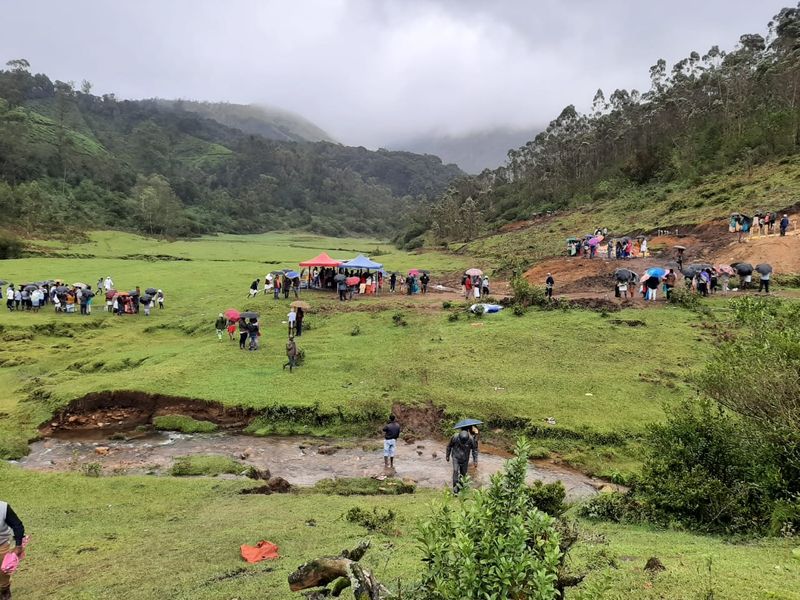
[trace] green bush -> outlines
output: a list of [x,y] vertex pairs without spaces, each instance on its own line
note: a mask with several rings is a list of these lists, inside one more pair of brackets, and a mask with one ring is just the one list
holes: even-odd
[[164,415],[153,418],[153,425],[157,430],[178,431],[185,433],[209,433],[217,430],[217,425],[209,421],[196,420],[191,417],[183,415]]
[[240,474],[244,472],[245,468],[241,463],[226,456],[216,455],[192,455],[177,458],[169,473],[174,476],[216,476],[222,474]]
[[770,534],[776,536],[793,537],[800,534],[800,494],[794,494],[792,498],[788,500],[783,500],[776,502],[773,508],[770,520]]
[[684,308],[691,310],[695,310],[699,308],[701,304],[701,296],[687,288],[679,286],[675,286],[671,291],[669,297],[669,303]]
[[404,315],[401,313],[396,313],[392,316],[392,320],[395,326],[402,327],[407,325],[407,321],[405,319]]
[[361,334],[361,329],[359,325],[355,325],[351,331],[351,336],[357,336]]
[[554,518],[530,505],[531,496],[525,483],[529,450],[528,443],[519,441],[515,457],[507,462],[504,471],[493,476],[489,487],[478,490],[466,490],[457,497],[448,496],[444,504],[436,508],[431,518],[420,525],[420,538],[426,570],[420,585],[422,597],[440,600],[461,600],[466,598],[507,599],[513,598],[546,599],[555,598],[559,570],[562,560],[561,537]]
[[18,258],[22,255],[23,245],[22,241],[18,238],[10,234],[0,234],[0,259],[11,259]]
[[526,492],[529,505],[554,517],[559,517],[565,512],[566,508],[564,502],[566,495],[566,490],[561,482],[547,483],[540,481],[535,481],[532,485],[527,487],[525,491]]
[[628,515],[628,503],[624,494],[613,492],[615,493],[602,493],[595,496],[580,506],[577,513],[583,518],[613,522],[621,522],[625,520]]
[[398,479],[388,478],[381,482],[372,478],[364,477],[362,478],[348,478],[326,479],[317,482],[313,487],[314,491],[322,494],[347,496],[358,495],[392,495],[411,494],[415,492],[417,486],[412,482],[408,482]]
[[394,511],[390,509],[381,509],[378,507],[373,507],[372,511],[367,511],[357,506],[348,510],[344,518],[349,522],[360,525],[372,532],[378,532],[386,534],[390,533],[395,527],[396,523],[396,515]]

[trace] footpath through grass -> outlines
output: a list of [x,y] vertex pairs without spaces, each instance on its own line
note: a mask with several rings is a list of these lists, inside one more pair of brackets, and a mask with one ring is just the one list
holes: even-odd
[[[289,592],[285,577],[304,561],[354,546],[360,539],[371,537],[373,545],[363,562],[392,588],[400,577],[406,584],[423,570],[415,537],[418,520],[429,514],[429,504],[440,496],[432,491],[400,496],[348,497],[310,493],[263,496],[238,494],[240,489],[253,483],[203,478],[186,479],[121,476],[97,478],[74,474],[45,475],[0,465],[3,496],[19,511],[34,539],[20,573],[14,579],[16,596],[33,600],[49,598],[143,600],[157,598],[212,600],[235,598],[285,600],[302,596]],[[573,558],[575,567],[592,566],[592,573],[580,588],[568,592],[570,598],[696,599],[712,597],[722,599],[757,598],[800,599],[800,561],[792,554],[793,544],[780,540],[731,543],[717,538],[639,527],[579,522],[583,537]],[[389,508],[397,513],[397,525],[388,534],[370,533],[343,517],[354,506]],[[254,544],[264,538],[279,545],[281,559],[248,566],[238,555],[242,543]],[[658,556],[668,570],[652,576],[642,569],[650,556]]]

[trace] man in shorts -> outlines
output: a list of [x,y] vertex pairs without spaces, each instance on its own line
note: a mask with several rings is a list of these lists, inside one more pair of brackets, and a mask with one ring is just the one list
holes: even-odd
[[397,423],[395,415],[391,414],[389,417],[389,422],[383,427],[384,439],[384,466],[388,469],[393,469],[393,463],[395,455],[397,439],[399,438],[401,429],[399,423]]

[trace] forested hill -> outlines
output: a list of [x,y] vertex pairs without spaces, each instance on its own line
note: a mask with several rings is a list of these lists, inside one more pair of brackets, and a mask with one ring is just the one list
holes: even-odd
[[283,141],[315,142],[320,141],[335,141],[329,134],[308,120],[296,114],[275,108],[251,104],[245,105],[222,102],[204,102],[185,100],[158,100],[160,105],[176,108],[196,113],[214,120],[224,125],[252,134],[260,135],[268,139]]
[[[588,115],[568,105],[547,128],[522,147],[511,151],[506,165],[475,177],[461,179],[398,241],[418,245],[423,238],[434,238],[437,242],[473,239],[480,234],[495,231],[503,225],[555,210],[601,212],[597,209],[627,211],[633,218],[645,208],[662,224],[690,223],[693,215],[671,199],[672,192],[696,187],[698,204],[719,203],[721,213],[730,208],[724,204],[735,194],[721,185],[717,196],[716,191],[703,188],[704,181],[728,171],[747,172],[765,162],[779,162],[800,150],[800,9],[786,7],[769,23],[767,36],[746,33],[729,53],[715,46],[703,54],[694,51],[671,67],[662,59],[650,68],[650,89],[645,92],[621,89],[607,95],[598,89]],[[761,207],[772,193],[764,188],[738,209],[753,210]],[[612,203],[624,197],[637,199],[609,208]],[[794,182],[796,196],[800,189],[800,182]]]
[[326,142],[296,142],[272,140],[232,128],[177,105],[165,105],[156,100],[134,101],[93,95],[88,81],[78,91],[73,84],[50,80],[45,74],[31,74],[27,60],[14,60],[0,74],[0,226],[31,233],[78,228],[126,228],[152,234],[176,236],[218,231],[239,233],[278,229],[302,228],[332,235],[351,233],[383,234],[404,227],[405,215],[443,192],[454,178],[464,175],[455,165],[445,165],[436,157],[403,152],[373,151]]

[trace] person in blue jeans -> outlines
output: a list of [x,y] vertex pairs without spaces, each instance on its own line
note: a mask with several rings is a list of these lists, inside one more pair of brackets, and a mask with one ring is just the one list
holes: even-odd
[[396,444],[400,434],[401,429],[399,423],[397,423],[395,415],[391,414],[389,417],[389,422],[383,427],[384,439],[384,466],[388,469],[394,469],[393,465],[396,449]]

